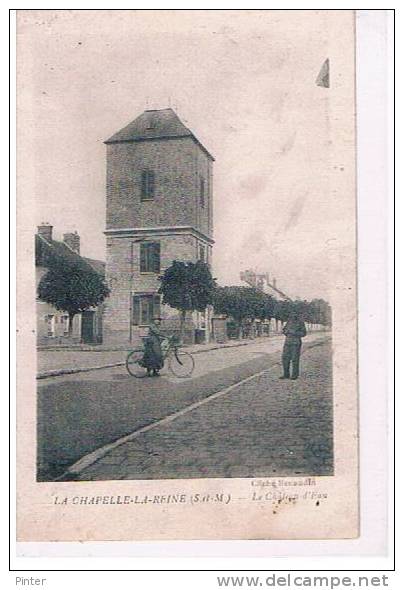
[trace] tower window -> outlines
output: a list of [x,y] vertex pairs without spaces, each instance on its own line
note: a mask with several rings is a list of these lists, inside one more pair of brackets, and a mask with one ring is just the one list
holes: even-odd
[[140,273],[160,273],[160,242],[147,242],[140,244]]
[[205,257],[205,247],[203,245],[199,245],[199,260],[202,262],[206,262]]
[[137,325],[149,325],[154,317],[160,317],[160,296],[151,294],[138,294],[133,296],[132,319],[132,324]]
[[199,197],[200,205],[202,208],[205,207],[205,182],[203,178],[200,178],[200,186]]
[[141,178],[141,200],[143,201],[150,200],[154,200],[155,188],[155,178],[154,171],[148,170],[143,170]]

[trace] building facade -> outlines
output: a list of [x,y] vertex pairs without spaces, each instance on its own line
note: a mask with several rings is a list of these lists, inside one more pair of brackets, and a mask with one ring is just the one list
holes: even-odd
[[[100,344],[102,340],[102,326],[103,304],[74,315],[71,333],[69,335],[69,317],[67,313],[57,309],[50,304],[37,298],[36,304],[37,322],[37,346],[55,346],[80,343],[89,344]],[[88,267],[104,278],[105,274],[105,262],[80,256],[80,235],[76,232],[63,234],[63,242],[53,239],[53,227],[48,224],[39,225],[35,239],[36,287],[38,287],[41,279],[48,271],[48,263],[49,255],[55,255],[63,260],[79,257]]]
[[[106,141],[107,153],[106,258],[106,276],[111,292],[107,302],[104,317],[104,341],[111,343],[136,343],[147,331],[147,327],[153,317],[162,317],[162,330],[175,331],[179,328],[179,316],[177,311],[161,304],[159,277],[174,260],[195,262],[200,259],[211,265],[213,238],[212,180],[213,157],[181,121],[172,109],[146,111],[126,127]],[[193,342],[196,336],[208,341],[210,334],[210,317],[208,312],[188,314],[186,322],[186,339]]]

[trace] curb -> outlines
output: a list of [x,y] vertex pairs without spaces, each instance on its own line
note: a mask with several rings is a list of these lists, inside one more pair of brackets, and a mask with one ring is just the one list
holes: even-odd
[[67,369],[53,370],[44,372],[37,375],[37,380],[46,378],[51,377],[73,374],[83,372],[88,372],[93,370],[97,370],[107,368],[111,368],[125,365],[125,362],[120,362],[92,367],[83,368]]

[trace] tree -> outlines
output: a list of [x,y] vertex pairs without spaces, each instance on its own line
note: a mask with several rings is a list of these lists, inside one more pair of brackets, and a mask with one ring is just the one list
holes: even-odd
[[274,299],[270,296],[255,288],[242,286],[225,286],[216,288],[214,298],[214,306],[215,312],[233,317],[238,327],[238,337],[241,339],[243,328],[248,321],[252,322],[255,319],[269,319],[272,317],[274,305]]
[[285,322],[288,318],[293,307],[293,302],[286,300],[279,300],[275,302],[274,316],[277,321]]
[[264,292],[258,291],[259,295],[257,299],[254,318],[262,320],[269,320],[274,317],[276,301],[272,296]]
[[283,323],[288,320],[292,312],[296,312],[304,321],[317,324],[331,325],[331,309],[328,303],[321,299],[315,299],[311,301],[301,300],[275,300],[272,296],[253,287],[237,286],[225,286],[215,288],[214,303],[215,312],[232,317],[238,325],[238,337],[241,337],[243,329],[247,322],[251,322],[255,319],[265,320],[273,318]]
[[171,266],[167,268],[159,278],[161,282],[159,293],[163,295],[162,303],[180,311],[180,338],[182,343],[184,338],[185,320],[187,311],[204,311],[208,305],[213,304],[213,295],[216,285],[215,280],[212,276],[208,265],[201,261],[195,263],[191,262],[183,262],[174,260]]
[[314,299],[310,301],[305,300],[285,301],[275,301],[274,317],[278,320],[285,322],[289,317],[291,312],[294,311],[306,322],[313,324],[331,325],[331,307],[327,302],[321,299]]
[[72,334],[73,320],[75,315],[98,305],[103,302],[110,292],[102,276],[95,271],[91,266],[78,256],[71,257],[56,255],[48,255],[47,261],[48,272],[42,277],[38,286],[38,298],[52,305],[58,310],[67,312],[69,316],[69,338]]

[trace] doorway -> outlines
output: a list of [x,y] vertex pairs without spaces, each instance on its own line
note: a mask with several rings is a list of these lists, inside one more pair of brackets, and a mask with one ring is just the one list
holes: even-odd
[[91,343],[95,342],[95,311],[86,311],[82,312],[81,323],[81,339],[83,343]]

